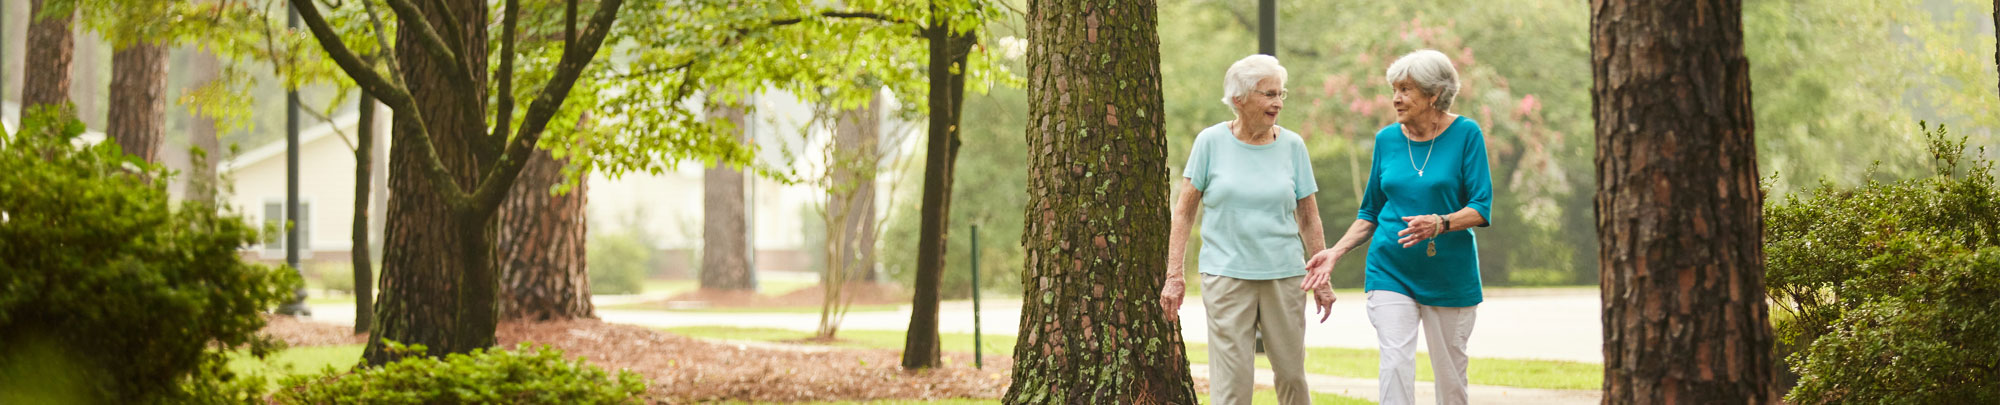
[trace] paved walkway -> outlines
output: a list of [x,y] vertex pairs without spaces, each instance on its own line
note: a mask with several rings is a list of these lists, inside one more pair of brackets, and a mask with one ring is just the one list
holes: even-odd
[[[1601,403],[1601,392],[1586,390],[1557,390],[1478,385],[1468,387],[1469,402],[1475,404],[1497,404],[1550,405],[1573,404],[1577,405],[1596,404]],[[1380,398],[1377,380],[1309,374],[1306,381],[1312,391],[1333,394],[1379,402]],[[1417,381],[1415,404],[1437,404],[1434,383]],[[1255,370],[1255,383],[1262,385],[1273,385],[1274,375],[1269,369],[1260,368]],[[1190,364],[1191,373],[1197,378],[1206,378],[1209,372],[1207,364]]]

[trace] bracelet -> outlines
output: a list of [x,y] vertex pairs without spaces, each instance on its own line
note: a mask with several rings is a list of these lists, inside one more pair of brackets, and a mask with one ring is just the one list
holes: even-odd
[[1434,233],[1433,237],[1437,236],[1442,234],[1445,228],[1442,223],[1443,217],[1442,215],[1433,214],[1434,217],[1438,219],[1437,225],[1434,228]]
[[1444,233],[1445,232],[1451,231],[1451,227],[1448,216],[1443,216],[1442,219]]

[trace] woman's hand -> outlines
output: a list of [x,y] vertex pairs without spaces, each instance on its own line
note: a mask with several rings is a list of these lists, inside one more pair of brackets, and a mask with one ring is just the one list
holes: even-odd
[[1330,316],[1332,312],[1331,308],[1337,299],[1330,285],[1326,285],[1314,290],[1313,295],[1317,305],[1316,312],[1322,314],[1322,318],[1319,323],[1324,323]]
[[1398,241],[1404,248],[1408,248],[1423,240],[1435,237],[1441,230],[1441,217],[1437,215],[1421,215],[1401,217],[1409,226],[1397,234],[1402,238]]
[[1173,321],[1178,321],[1178,311],[1181,305],[1185,295],[1185,281],[1179,277],[1169,277],[1166,282],[1160,294],[1160,303],[1168,320]]
[[1310,291],[1317,290],[1328,285],[1331,272],[1340,255],[1336,249],[1325,249],[1315,254],[1306,265],[1308,273],[1300,286],[1301,290]]

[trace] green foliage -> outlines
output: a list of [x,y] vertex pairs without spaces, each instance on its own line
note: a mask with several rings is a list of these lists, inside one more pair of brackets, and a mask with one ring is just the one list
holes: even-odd
[[[559,349],[522,343],[513,350],[476,349],[469,354],[451,354],[442,358],[414,355],[380,366],[360,368],[349,373],[329,367],[320,375],[304,375],[287,378],[283,384],[288,387],[276,393],[275,402],[283,404],[579,404],[643,403],[646,386],[644,377],[634,372],[607,373],[582,359],[568,360]],[[391,342],[388,347],[393,351],[422,353],[422,345],[406,346]]]
[[0,202],[0,343],[0,387],[0,403],[32,398],[46,392],[85,402],[224,402],[254,397],[263,382],[240,378],[226,371],[226,349],[247,345],[262,354],[271,344],[254,335],[264,324],[261,312],[288,299],[299,282],[293,271],[243,262],[238,248],[258,243],[257,231],[232,210],[195,201],[171,204],[165,187],[171,172],[122,153],[112,141],[79,147],[82,123],[52,107],[30,110],[20,132],[0,139]]
[[[1025,257],[1022,242],[1023,215],[1028,197],[1026,176],[1027,148],[1022,130],[1026,127],[1027,108],[1025,91],[1016,89],[995,89],[986,97],[967,97],[961,134],[963,142],[954,175],[959,186],[953,187],[944,270],[940,277],[939,295],[947,300],[969,298],[971,291],[970,256],[970,226],[980,226],[980,286],[983,290],[1018,294],[1022,287],[1019,276]],[[899,191],[901,203],[890,211],[878,247],[885,275],[904,285],[914,285],[920,218],[920,187],[911,186]],[[914,164],[899,177],[903,179],[922,179],[922,164]]]
[[2000,309],[1991,304],[2000,294],[2000,188],[1995,185],[1992,163],[1975,152],[1967,158],[1964,141],[1951,142],[1942,127],[1924,132],[1934,165],[1930,176],[1888,183],[1873,181],[1849,190],[1824,183],[1803,196],[1791,195],[1766,207],[1767,288],[1780,312],[1776,331],[1781,341],[1802,349],[1785,359],[1802,378],[1788,400],[1806,403],[1849,402],[1983,403],[2000,400],[2000,387],[1987,383],[2000,379]]
[[644,281],[653,258],[652,250],[641,236],[630,232],[591,236],[586,246],[586,258],[592,294],[635,294],[641,292]]

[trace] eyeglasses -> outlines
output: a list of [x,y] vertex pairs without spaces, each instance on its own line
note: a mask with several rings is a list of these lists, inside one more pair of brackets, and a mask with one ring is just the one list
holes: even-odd
[[1288,91],[1283,89],[1273,91],[1255,91],[1254,93],[1260,94],[1266,97],[1280,101],[1285,100],[1288,96]]

